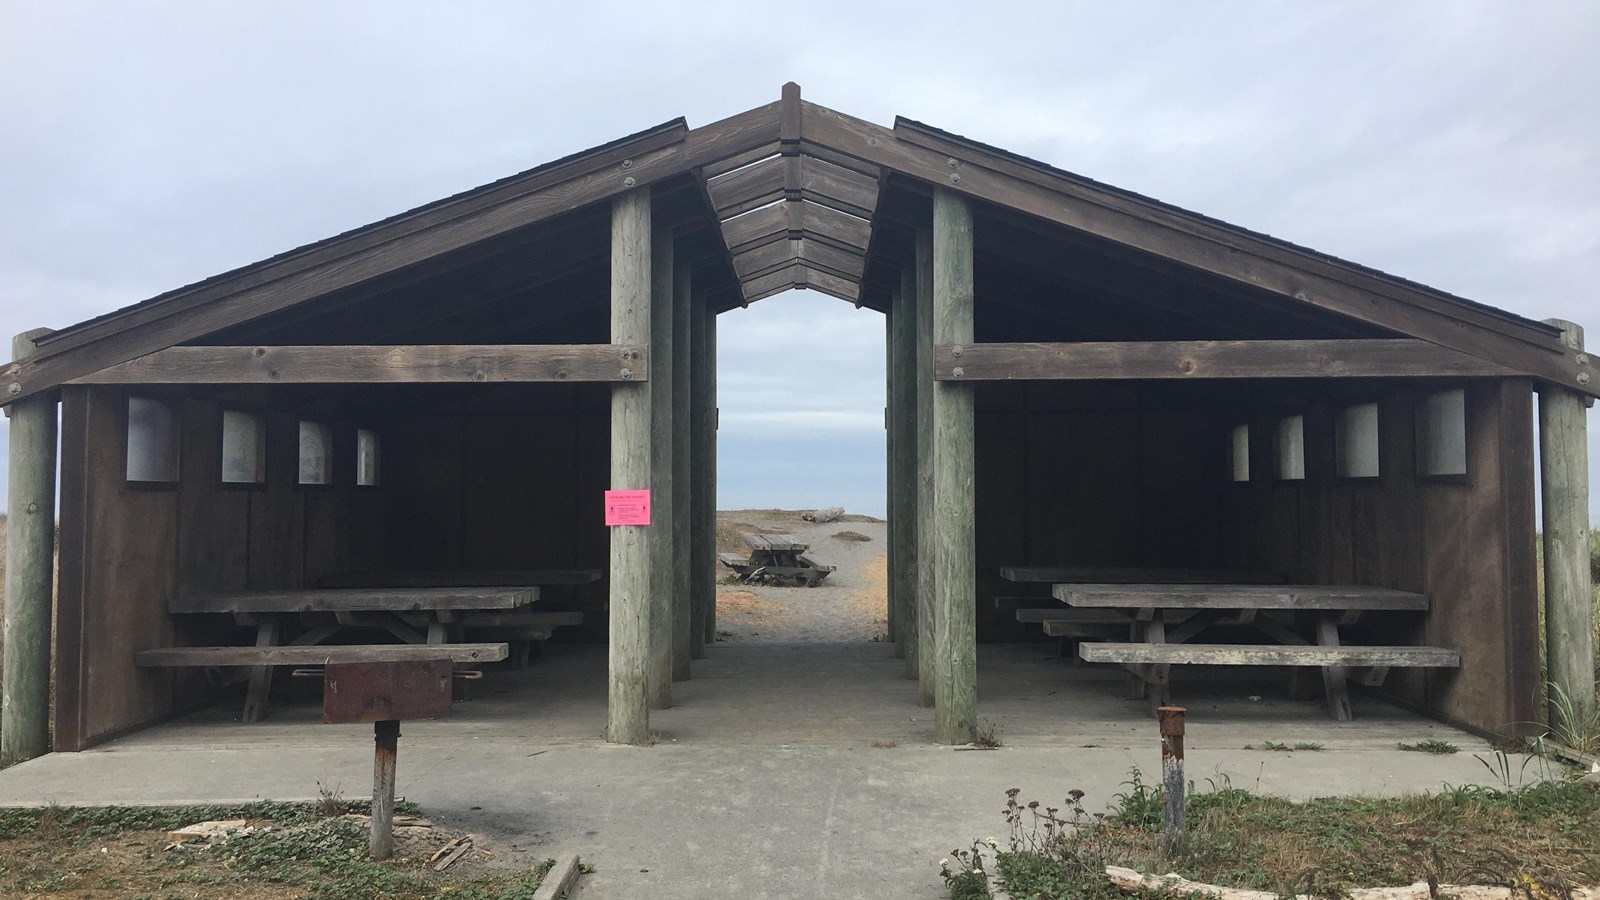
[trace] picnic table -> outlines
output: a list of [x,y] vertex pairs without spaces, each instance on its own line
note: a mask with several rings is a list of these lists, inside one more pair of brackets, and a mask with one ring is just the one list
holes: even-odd
[[[260,591],[172,597],[167,608],[174,615],[229,614],[240,624],[255,628],[254,646],[190,647],[157,648],[138,652],[134,661],[140,666],[251,667],[242,719],[246,722],[258,721],[266,704],[274,666],[448,658],[461,665],[505,660],[510,650],[505,642],[471,643],[455,640],[476,616],[510,615],[539,600],[538,585],[497,587],[390,587]],[[400,640],[400,644],[328,644],[328,639],[348,628],[377,628]],[[284,639],[297,620],[306,627],[285,643]]]
[[[1331,715],[1341,722],[1353,718],[1345,680],[1354,674],[1367,685],[1381,684],[1390,666],[1459,667],[1459,651],[1450,648],[1415,646],[1343,646],[1338,627],[1355,623],[1366,613],[1376,611],[1425,611],[1430,603],[1424,594],[1368,586],[1195,583],[1055,583],[1051,594],[1074,610],[1113,611],[1129,616],[1131,633],[1129,643],[1084,643],[1077,648],[1083,661],[1121,663],[1144,685],[1153,707],[1170,704],[1168,671],[1172,665],[1264,665],[1320,668]],[[1219,624],[1236,626],[1255,643],[1197,644],[1189,641]],[[1309,621],[1311,637],[1306,637],[1300,628]],[[1046,634],[1052,633],[1052,623],[1045,621]]]
[[757,581],[811,587],[815,587],[837,567],[820,565],[804,555],[810,544],[798,543],[792,535],[743,534],[740,539],[749,549],[748,557],[742,558],[735,554],[723,553],[718,555],[719,561],[737,572],[744,583]]

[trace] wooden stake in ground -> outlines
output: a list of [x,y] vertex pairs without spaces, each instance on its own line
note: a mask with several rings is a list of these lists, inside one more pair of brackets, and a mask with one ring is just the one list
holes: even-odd
[[[36,758],[49,751],[49,683],[56,483],[57,403],[50,393],[17,401],[9,407],[9,484],[3,632],[4,659],[0,690],[0,765]],[[46,328],[17,334],[13,342],[13,358],[21,359],[35,352],[35,339],[50,332]]]
[[[976,724],[976,584],[974,506],[974,395],[972,385],[955,380],[934,384],[934,502],[936,527],[934,655],[935,659],[935,735],[938,742],[950,745],[971,742]],[[974,333],[973,243],[972,216],[965,199],[941,189],[934,196],[933,260],[934,340],[939,345],[971,345]]]
[[[648,526],[610,527],[608,742],[642,745],[648,737],[648,709],[645,667],[649,644],[648,619],[651,584],[651,561],[647,542]],[[618,198],[613,204],[611,278],[612,338],[613,344],[649,344],[651,315],[651,211],[649,190],[637,190]],[[611,399],[611,485],[613,489],[648,489],[651,485],[651,384],[647,381],[614,384]]]

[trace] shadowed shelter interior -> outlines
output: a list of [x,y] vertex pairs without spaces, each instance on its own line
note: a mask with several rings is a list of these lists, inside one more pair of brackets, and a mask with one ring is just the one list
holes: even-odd
[[[60,403],[60,578],[54,646],[53,748],[75,750],[208,701],[229,688],[197,669],[137,668],[133,653],[149,647],[243,643],[249,634],[231,620],[169,614],[171,597],[257,589],[317,589],[325,578],[365,573],[600,569],[600,582],[547,589],[539,605],[583,612],[564,640],[605,641],[620,602],[600,500],[606,488],[652,487],[676,473],[687,499],[651,526],[676,532],[694,569],[686,586],[654,590],[643,608],[691,610],[669,624],[673,654],[699,657],[715,627],[708,517],[714,490],[715,316],[788,289],[814,289],[889,315],[890,628],[912,678],[927,682],[934,638],[954,646],[1034,637],[992,598],[1019,591],[999,575],[1005,565],[1226,569],[1280,572],[1290,583],[1387,587],[1428,594],[1429,610],[1368,616],[1357,632],[1371,643],[1458,648],[1461,668],[1395,670],[1377,691],[1453,723],[1509,735],[1542,718],[1534,541],[1534,391],[1590,396],[1586,361],[1561,330],[1136,196],[904,119],[887,129],[802,101],[792,84],[779,102],[694,130],[679,120],[41,337],[7,372],[10,404]],[[616,484],[616,398],[649,396],[681,433],[646,484]],[[970,483],[972,546],[932,550],[931,465],[953,459],[956,490]],[[619,341],[619,317],[677,306],[674,341]],[[622,197],[648,197],[644,246],[619,244]],[[652,285],[620,285],[619,253],[645,254]],[[226,477],[240,453],[259,463],[258,480]],[[303,484],[307,456],[324,455],[326,483]],[[679,368],[669,383],[647,364],[658,353]],[[970,330],[971,340],[934,340],[934,326]],[[971,472],[962,475],[959,442],[970,442]],[[921,434],[935,408],[946,428]],[[940,675],[963,691],[960,670]]]

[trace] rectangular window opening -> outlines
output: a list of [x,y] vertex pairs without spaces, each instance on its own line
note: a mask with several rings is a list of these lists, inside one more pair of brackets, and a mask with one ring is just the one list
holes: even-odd
[[259,417],[251,413],[234,410],[222,410],[222,442],[221,481],[226,484],[263,484],[265,480],[265,430]]
[[380,453],[379,436],[375,429],[361,428],[357,430],[356,477],[356,485],[361,486],[375,486],[379,484]]
[[1276,475],[1281,480],[1305,480],[1304,418],[1301,414],[1280,419],[1278,423],[1276,439]]
[[1379,409],[1377,403],[1364,403],[1342,409],[1336,424],[1336,475],[1341,478],[1377,478],[1380,474],[1379,445]]
[[1239,424],[1232,429],[1230,453],[1231,463],[1231,481],[1236,482],[1248,482],[1250,477],[1249,439],[1250,435],[1248,424]]
[[130,482],[153,483],[175,483],[179,481],[180,446],[178,417],[173,407],[162,401],[139,397],[130,397],[128,401],[127,440],[125,467],[126,480]]
[[299,424],[299,454],[298,483],[302,485],[328,485],[332,483],[333,453],[331,430],[326,424],[302,420]]
[[1432,394],[1425,398],[1421,411],[1419,451],[1421,456],[1420,469],[1423,476],[1463,476],[1467,474],[1467,445],[1465,395],[1464,389],[1455,389]]

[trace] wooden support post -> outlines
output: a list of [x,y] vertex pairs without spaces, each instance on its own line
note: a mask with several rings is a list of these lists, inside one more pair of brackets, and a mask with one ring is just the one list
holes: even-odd
[[[1588,721],[1595,707],[1594,652],[1592,632],[1593,613],[1588,528],[1589,479],[1585,397],[1551,383],[1541,387],[1539,402],[1539,430],[1544,552],[1545,613],[1548,677],[1550,684],[1549,724],[1559,736],[1562,726],[1578,726]],[[1563,329],[1563,341],[1575,356],[1585,359],[1582,327],[1568,321],[1552,320],[1548,323]],[[1567,709],[1562,711],[1556,688],[1565,696]],[[1562,721],[1569,714],[1575,721]]]
[[[50,750],[50,657],[54,559],[57,434],[56,399],[48,393],[17,401],[9,407],[9,488],[3,628],[4,665],[0,692],[0,766],[41,756]],[[17,334],[13,342],[13,359],[21,359],[34,353],[34,339],[50,332],[47,328]]]
[[[610,529],[608,719],[606,739],[611,743],[644,744],[649,734],[646,666],[649,644],[648,622],[651,590],[650,526],[615,526]],[[614,344],[648,344],[651,332],[651,211],[649,191],[640,189],[621,196],[613,202],[611,272],[611,337]],[[651,382],[614,384],[611,399],[611,485],[614,490],[651,488]]]
[[675,350],[673,316],[674,256],[670,229],[663,225],[656,225],[651,240],[651,319],[649,360],[652,400],[650,427],[652,525],[649,529],[651,581],[648,622],[650,638],[647,659],[648,698],[652,710],[672,706],[674,597],[679,564],[677,534],[673,526],[674,495],[673,424]]
[[898,634],[898,605],[900,601],[901,580],[898,576],[902,563],[899,536],[903,523],[895,514],[899,486],[893,476],[898,432],[896,421],[895,319],[901,305],[897,296],[891,299],[890,307],[885,313],[885,396],[884,419],[885,441],[885,488],[887,523],[886,637],[894,646],[895,657],[905,657],[905,647]]
[[672,594],[672,680],[679,681],[690,679],[692,615],[691,611],[690,574],[693,564],[693,548],[690,516],[691,470],[690,448],[692,427],[690,415],[691,370],[691,273],[688,261],[676,263],[672,273],[673,337],[673,368],[671,413],[673,504],[670,523],[674,534],[675,558],[669,568],[674,580]]
[[[969,383],[939,382],[933,388],[933,442],[935,550],[935,737],[942,744],[970,743],[976,723],[976,584],[974,506],[974,389]],[[935,193],[933,239],[933,311],[935,344],[971,344],[974,335],[973,230],[971,210],[962,197],[941,189]]]
[[892,489],[889,515],[891,527],[898,521],[900,528],[891,535],[894,564],[890,574],[891,585],[898,587],[893,596],[897,626],[895,638],[906,663],[908,677],[917,678],[919,671],[919,616],[918,612],[919,578],[917,535],[919,500],[917,456],[917,390],[919,371],[916,365],[916,274],[909,269],[903,272],[890,319],[890,365],[894,374],[890,399],[891,442],[892,448],[888,478]]
[[934,518],[935,484],[933,471],[934,405],[933,357],[934,339],[933,306],[933,238],[931,229],[920,229],[916,239],[915,299],[913,305],[915,348],[915,441],[917,506],[916,511],[917,607],[919,704],[933,707],[935,698],[934,690],[936,558],[935,545],[937,526]]
[[706,641],[705,624],[709,602],[706,596],[714,590],[714,527],[708,515],[708,507],[713,503],[708,489],[706,458],[708,442],[715,439],[707,429],[709,408],[707,361],[705,357],[706,320],[709,315],[703,295],[692,295],[691,308],[689,355],[691,359],[690,376],[690,475],[689,479],[691,548],[687,566],[690,582],[690,659],[704,659]]
[[[708,555],[703,564],[709,567],[715,565],[715,519],[717,507],[717,467],[719,412],[717,404],[717,314],[708,307],[705,312],[703,358],[706,366],[705,385],[706,396],[702,426],[706,447],[699,481],[707,499],[705,509]],[[714,584],[704,597],[705,607],[703,641],[709,645],[716,641],[716,594]]]

